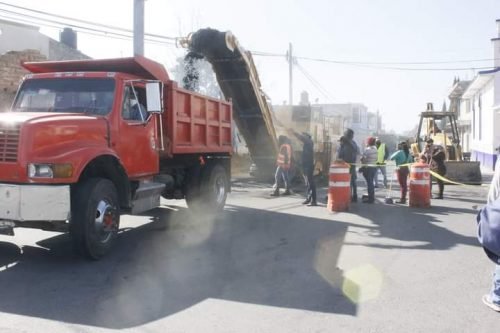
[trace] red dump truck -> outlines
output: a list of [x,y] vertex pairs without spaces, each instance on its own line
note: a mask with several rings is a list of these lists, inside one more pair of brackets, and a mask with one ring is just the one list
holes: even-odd
[[213,211],[223,209],[230,186],[230,158],[232,150],[232,103],[207,97],[182,89],[171,79],[163,66],[144,57],[137,56],[132,58],[26,63],[22,65],[31,73],[26,76],[20,86],[10,112],[0,113],[0,233],[13,235],[16,227],[36,228],[70,233],[76,250],[91,259],[99,259],[109,251],[117,237],[121,213],[138,214],[160,206],[160,196],[169,199],[186,199],[189,208]]

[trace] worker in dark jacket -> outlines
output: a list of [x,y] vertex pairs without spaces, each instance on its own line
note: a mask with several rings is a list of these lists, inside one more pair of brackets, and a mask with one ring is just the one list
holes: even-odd
[[337,152],[337,159],[342,160],[350,165],[350,171],[351,179],[350,183],[351,195],[351,202],[357,202],[357,179],[356,168],[355,164],[358,156],[360,153],[359,147],[353,139],[354,133],[352,129],[347,129],[344,134],[340,139],[340,146]]
[[[433,139],[428,139],[426,142],[426,147],[424,151],[424,155],[427,162],[429,164],[430,170],[441,176],[445,176],[447,170],[445,164],[446,155],[443,147],[439,145],[434,145]],[[438,184],[439,192],[437,196],[433,196],[434,199],[443,199],[444,185],[444,181],[436,177],[431,177],[431,182],[430,187],[432,192],[432,179],[435,179]]]
[[308,133],[304,133],[300,134],[292,130],[290,131],[303,143],[302,158],[302,166],[303,172],[306,182],[307,187],[306,200],[302,203],[310,206],[317,206],[316,188],[313,176],[314,168],[314,143],[311,137]]

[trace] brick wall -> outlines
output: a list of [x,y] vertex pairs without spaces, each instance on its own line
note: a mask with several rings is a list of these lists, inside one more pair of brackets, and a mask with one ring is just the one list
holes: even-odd
[[46,60],[46,57],[37,50],[26,50],[22,51],[10,51],[0,56],[0,112],[5,111],[10,107],[20,82],[24,75],[28,73],[26,70],[21,67],[21,61],[41,61]]

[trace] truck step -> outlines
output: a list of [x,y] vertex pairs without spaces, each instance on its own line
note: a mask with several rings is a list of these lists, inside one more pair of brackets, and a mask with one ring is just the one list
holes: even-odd
[[136,191],[134,197],[132,201],[132,207],[131,214],[138,214],[150,210],[159,206],[160,204],[160,197],[162,192],[165,187],[165,184],[156,182],[141,182],[139,187]]

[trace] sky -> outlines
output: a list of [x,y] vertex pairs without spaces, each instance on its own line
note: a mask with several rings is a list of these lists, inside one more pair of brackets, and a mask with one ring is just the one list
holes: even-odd
[[[288,100],[289,83],[288,64],[284,55],[292,42],[294,56],[299,57],[293,71],[293,101],[298,103],[301,91],[308,91],[311,102],[328,103],[363,103],[373,112],[379,111],[385,128],[400,133],[414,128],[418,120],[418,115],[430,101],[440,110],[444,101],[449,105],[447,97],[455,77],[465,80],[474,78],[477,72],[473,68],[493,66],[493,50],[490,39],[498,36],[495,20],[500,19],[500,0],[348,0],[255,0],[249,1],[207,0],[145,0],[145,32],[172,37],[182,37],[198,29],[209,27],[223,31],[231,30],[245,49],[275,54],[280,56],[253,56],[264,89],[274,104],[282,104]],[[133,29],[133,0],[91,0],[79,1],[57,0],[0,0],[0,9],[2,2],[109,25]],[[78,33],[78,49],[94,58],[126,57],[133,54],[132,40],[119,40]],[[169,69],[175,66],[178,57],[186,51],[172,43],[162,45],[145,43],[145,55],[163,64]],[[42,32],[57,39],[59,29],[43,28]],[[314,58],[344,62],[338,63],[313,61],[302,58]],[[408,68],[449,69],[454,70],[408,70]],[[435,62],[430,64],[406,64],[409,62]],[[345,62],[362,62],[370,65],[349,64]]]

